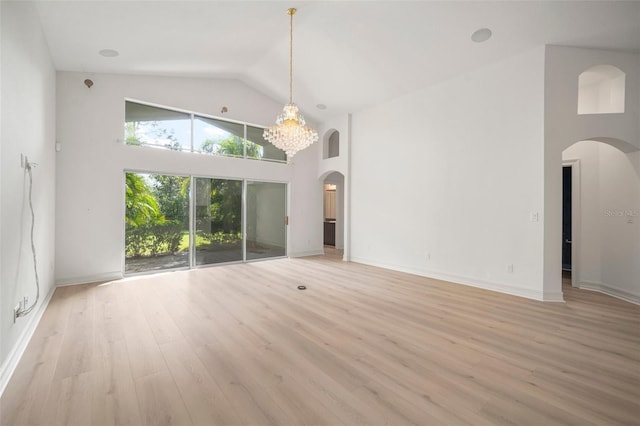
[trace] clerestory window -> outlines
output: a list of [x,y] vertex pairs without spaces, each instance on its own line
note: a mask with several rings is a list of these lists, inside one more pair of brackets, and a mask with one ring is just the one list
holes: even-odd
[[124,125],[125,137],[125,144],[130,145],[198,153],[208,155],[224,156],[264,160],[280,162],[286,162],[286,154],[266,140],[262,136],[264,128],[246,123],[221,119],[194,112],[182,111],[125,100],[125,121]]

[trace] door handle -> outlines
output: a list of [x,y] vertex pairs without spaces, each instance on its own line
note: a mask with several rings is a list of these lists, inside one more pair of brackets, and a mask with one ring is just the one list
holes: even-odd
[[565,238],[565,243],[570,244],[572,243],[572,240],[566,239]]

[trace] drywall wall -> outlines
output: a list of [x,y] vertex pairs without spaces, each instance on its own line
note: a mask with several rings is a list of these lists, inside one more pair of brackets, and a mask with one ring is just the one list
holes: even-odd
[[[21,345],[25,345],[40,308],[50,295],[54,286],[55,168],[55,73],[33,4],[26,2],[1,2],[0,6],[1,14],[1,73],[1,109],[0,122],[1,200],[0,233],[1,237],[0,288],[0,392],[5,375],[17,359],[14,355]],[[30,161],[38,164],[33,170],[33,185],[32,198],[35,217],[34,236],[40,285],[40,302],[30,315],[13,322],[13,306],[27,295],[31,305],[36,299],[35,277],[30,237],[31,217],[28,200],[29,184],[28,174],[21,166],[21,154],[25,154]]]
[[[59,72],[57,78],[58,141],[62,150],[57,154],[58,170],[56,188],[57,208],[56,231],[56,281],[61,284],[85,282],[120,277],[122,268],[124,239],[124,170],[154,171],[173,174],[191,174],[204,177],[243,178],[259,181],[290,182],[298,188],[290,194],[291,209],[297,213],[296,204],[306,204],[306,199],[312,192],[304,180],[293,183],[294,178],[307,172],[297,173],[296,169],[304,162],[304,153],[298,153],[290,165],[232,158],[223,158],[157,149],[123,145],[124,102],[126,98],[220,117],[222,106],[229,108],[223,117],[261,125],[269,125],[281,110],[281,105],[236,80],[194,79]],[[321,241],[305,236],[303,228],[289,229],[289,253],[293,255],[320,247]],[[95,83],[89,90],[82,82],[88,77]]]
[[558,300],[562,294],[544,294],[542,282],[542,251],[543,167],[544,47],[539,47],[495,64],[467,73],[366,110],[353,114],[351,132],[351,258],[356,261],[410,272],[537,299]]
[[[322,219],[322,189],[317,177],[318,164],[317,156],[321,154],[321,144],[316,143],[295,155],[292,160],[293,166],[291,183],[288,188],[291,202],[289,206],[289,226],[288,230],[289,244],[288,254],[292,257],[319,255],[323,254],[323,237],[321,225]],[[301,200],[296,202],[293,200]]]
[[[551,46],[545,48],[545,94],[544,121],[545,125],[544,148],[544,180],[544,284],[546,292],[555,292],[561,290],[562,206],[562,151],[578,141],[594,140],[608,143],[626,153],[640,151],[640,54],[612,51]],[[577,114],[579,82],[580,73],[599,65],[613,65],[625,73],[625,113],[594,114],[582,115]]]
[[577,276],[577,282],[580,287],[599,290],[640,303],[640,222],[640,152],[626,153],[604,143],[593,141],[582,141],[571,146],[563,152],[563,160],[579,160],[580,177],[579,186],[579,211],[575,213],[580,217],[578,257],[577,267],[574,272]]
[[[351,131],[351,114],[344,114],[332,118],[322,123],[319,130],[322,149],[318,151],[318,176],[318,193],[322,200],[323,183],[332,183],[337,185],[336,199],[340,201],[336,216],[336,248],[343,249],[343,260],[350,260],[350,223],[350,176],[349,171],[350,167]],[[329,141],[336,131],[339,135],[338,144],[339,156],[328,158]],[[333,176],[337,178],[325,181],[326,177]],[[322,222],[322,214],[317,218]],[[342,177],[338,177],[335,173],[339,173]],[[320,221],[320,227],[324,226]]]

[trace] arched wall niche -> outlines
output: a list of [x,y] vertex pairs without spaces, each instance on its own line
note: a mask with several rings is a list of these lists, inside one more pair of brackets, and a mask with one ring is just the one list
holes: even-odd
[[340,135],[339,131],[334,129],[329,129],[325,134],[323,140],[323,159],[339,157],[340,153]]
[[578,82],[578,115],[593,114],[625,113],[625,106],[626,74],[616,66],[610,65],[596,65],[584,71],[579,75]]

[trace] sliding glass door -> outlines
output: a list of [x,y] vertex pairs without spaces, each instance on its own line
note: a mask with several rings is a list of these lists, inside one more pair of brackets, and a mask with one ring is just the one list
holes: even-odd
[[287,191],[285,183],[247,182],[246,215],[246,260],[252,260],[283,256],[286,256],[286,207]]
[[189,204],[190,178],[185,176],[137,173],[125,173],[125,274],[190,267],[189,249],[190,243],[189,222]]
[[147,173],[125,172],[125,274],[141,273],[172,269],[188,268],[207,265],[286,256],[286,238],[287,184]]
[[203,265],[239,261],[243,261],[242,234],[242,200],[243,182],[238,180],[202,178],[194,178],[195,198],[195,265]]

